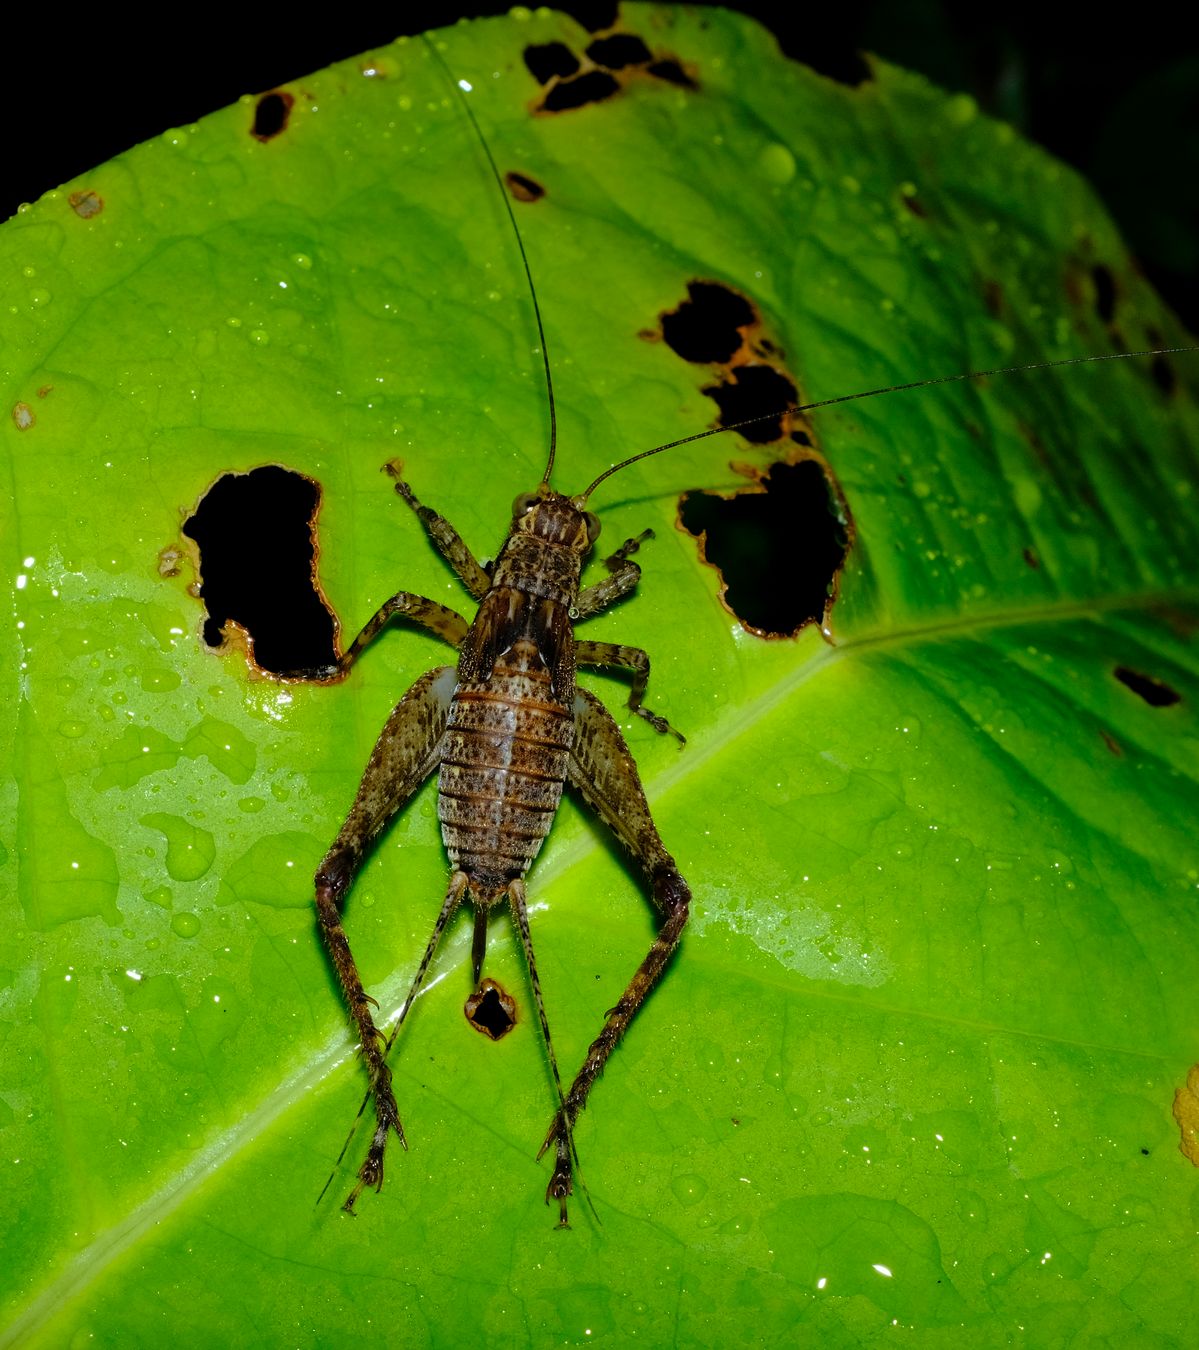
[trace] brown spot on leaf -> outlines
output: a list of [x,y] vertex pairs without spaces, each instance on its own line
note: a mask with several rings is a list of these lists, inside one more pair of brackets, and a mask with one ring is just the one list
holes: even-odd
[[48,384],[38,388],[37,395],[39,399],[45,399],[53,390],[53,386]]
[[22,431],[30,428],[36,424],[36,416],[32,408],[26,402],[17,402],[12,408],[12,418],[17,429]]
[[490,978],[484,978],[475,992],[465,1002],[464,1013],[469,1024],[476,1030],[494,1040],[500,1040],[510,1032],[516,1024],[517,1012],[515,1001],[497,982]]
[[184,555],[182,550],[175,544],[164,546],[158,556],[158,574],[164,578],[177,576],[180,571],[180,564]]
[[514,171],[509,171],[504,177],[506,186],[514,199],[524,203],[530,203],[542,199],[546,194],[546,189],[537,181],[527,176]]
[[1004,313],[1006,305],[1005,293],[1002,283],[991,278],[984,283],[983,296],[985,305],[993,317],[1000,318]]
[[1038,557],[1035,551],[1032,547],[1025,547],[1022,552],[1022,556],[1027,565],[1034,570],[1039,570],[1041,565]]
[[1181,701],[1181,695],[1164,681],[1124,666],[1117,666],[1113,673],[1117,679],[1151,706],[1157,708],[1171,706]]
[[1180,1131],[1179,1149],[1195,1166],[1199,1167],[1199,1065],[1193,1065],[1188,1072],[1185,1085],[1176,1090],[1173,1105],[1173,1114]]
[[727,496],[702,490],[685,494],[679,504],[679,526],[700,540],[701,558],[720,573],[720,601],[750,631],[762,637],[793,637],[813,621],[825,627],[836,595],[836,581],[852,539],[852,524],[837,485],[824,460],[810,454],[792,461],[774,463],[764,472],[733,465],[755,480],[752,488]]
[[71,192],[68,197],[68,203],[72,209],[80,218],[88,219],[98,214],[103,210],[104,204],[103,199],[92,190]]
[[1124,752],[1117,740],[1105,729],[1101,728],[1100,733],[1109,751],[1116,757],[1123,757]]
[[294,96],[290,92],[277,90],[263,94],[257,101],[251,134],[261,142],[266,142],[278,135],[287,127],[290,114],[295,102]]
[[283,675],[305,672],[318,679],[336,662],[337,623],[321,595],[316,571],[317,553],[315,526],[320,500],[320,485],[303,474],[271,464],[245,473],[226,473],[211,486],[183,526],[183,534],[198,546],[199,593],[207,612],[203,627],[203,639],[210,648],[227,647],[230,624],[246,633],[251,660],[266,673]]

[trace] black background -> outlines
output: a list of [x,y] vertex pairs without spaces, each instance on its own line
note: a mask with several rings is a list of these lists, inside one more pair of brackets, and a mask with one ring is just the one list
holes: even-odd
[[[1101,21],[1097,7],[1023,3],[969,7],[940,0],[877,0],[786,8],[747,1],[737,7],[773,28],[787,54],[834,75],[853,70],[855,50],[866,49],[926,74],[945,87],[971,93],[985,109],[1007,119],[1081,170],[1101,191],[1143,267],[1193,329],[1199,319],[1199,45],[1164,27],[1164,7],[1122,11],[1118,30]],[[407,33],[447,24],[464,15],[503,12],[509,6],[433,3],[357,12],[349,5],[308,21],[294,8],[148,10],[145,20],[82,10],[68,19],[44,11],[5,26],[5,58],[0,83],[0,114],[4,147],[0,219],[43,192],[171,126],[185,125],[247,93],[257,93]],[[592,28],[611,22],[612,5],[561,5]]]

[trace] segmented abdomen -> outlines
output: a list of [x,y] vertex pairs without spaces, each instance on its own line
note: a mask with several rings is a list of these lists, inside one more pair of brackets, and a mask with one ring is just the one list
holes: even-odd
[[463,683],[457,689],[450,706],[439,777],[439,813],[445,845],[453,866],[465,872],[482,889],[501,889],[510,880],[524,874],[549,831],[561,794],[574,733],[573,713],[552,694],[550,676],[532,643],[518,642],[496,664],[488,681]]

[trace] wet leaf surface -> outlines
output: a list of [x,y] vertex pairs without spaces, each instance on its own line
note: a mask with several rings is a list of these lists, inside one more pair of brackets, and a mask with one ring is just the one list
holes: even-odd
[[[651,704],[689,736],[683,751],[636,720],[626,731],[662,832],[695,889],[694,922],[677,960],[598,1086],[577,1138],[599,1225],[576,1202],[572,1232],[555,1232],[536,1155],[553,1099],[532,1018],[496,1044],[467,1026],[469,920],[457,926],[393,1058],[410,1147],[352,1221],[336,1211],[351,1163],[315,1207],[363,1088],[311,913],[310,881],[392,703],[447,651],[414,632],[388,634],[343,684],[319,687],[252,678],[242,653],[208,651],[182,523],[219,475],[278,463],[321,484],[319,581],[350,634],[400,585],[464,608],[464,599],[379,470],[390,457],[484,556],[499,546],[512,497],[539,479],[547,422],[529,303],[498,195],[446,80],[418,41],[294,82],[283,127],[262,140],[254,99],[146,144],[45,198],[0,229],[7,485],[0,502],[12,620],[5,629],[3,876],[8,938],[0,994],[5,1325],[20,1343],[583,1343],[694,1344],[754,1336],[874,1344],[896,1323],[930,1346],[997,1341],[1032,1326],[1040,1339],[1186,1341],[1194,1320],[1195,1177],[1170,1108],[1196,1056],[1196,482],[1195,366],[1110,364],[841,405],[812,420],[856,527],[830,630],[767,644],[740,630],[675,515],[678,495],[743,485],[728,461],[770,464],[774,451],[719,437],[636,466],[596,495],[609,543],[653,525],[640,594],[586,629],[652,652]],[[576,489],[616,458],[710,424],[709,373],[643,337],[699,276],[751,297],[809,399],[984,366],[1146,346],[1179,338],[1085,188],[1063,168],[919,79],[879,65],[851,86],[778,59],[765,35],[734,15],[627,7],[625,28],[682,81],[623,66],[604,101],[544,114],[525,52],[589,40],[561,15],[473,25],[443,37],[501,167],[545,188],[520,210],[559,384],[562,488]],[[572,1069],[647,946],[653,926],[636,878],[595,824],[568,803],[529,879],[541,971],[560,1057]],[[445,887],[433,795],[428,789],[397,822],[353,890],[346,921],[368,988],[395,1010]],[[528,1006],[517,946],[496,924],[486,972]],[[1180,695],[1159,706],[1113,675],[1119,667]]]

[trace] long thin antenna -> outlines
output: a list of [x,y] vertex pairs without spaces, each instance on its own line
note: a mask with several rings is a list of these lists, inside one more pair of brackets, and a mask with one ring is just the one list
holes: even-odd
[[880,395],[913,390],[934,385],[978,379],[993,376],[1016,374],[1070,365],[1175,354],[1199,351],[1199,346],[1191,345],[1162,349],[1073,357],[931,378],[833,397],[802,405],[794,405],[686,436],[634,455],[612,466],[599,475],[576,500],[585,502],[602,482],[619,471],[638,461],[686,444],[771,419]]
[[547,461],[541,482],[548,485],[555,462],[557,438],[556,407],[544,327],[534,282],[522,236],[504,183],[492,152],[466,96],[472,88],[468,81],[455,79],[448,66],[428,34],[424,33],[421,37],[432,56],[442,69],[455,91],[486,157],[501,197],[515,236],[527,280],[536,320],[543,363],[550,418],[550,437]]

